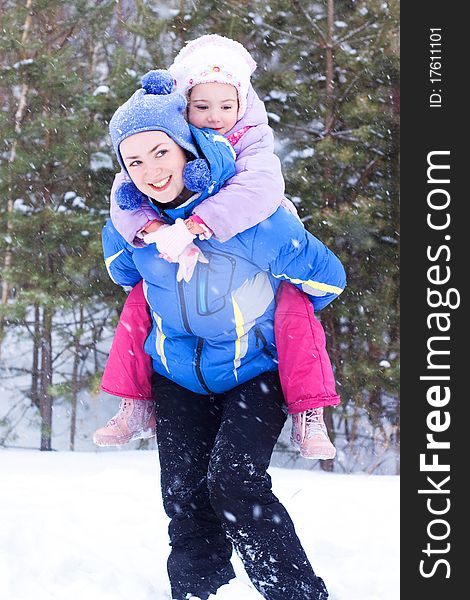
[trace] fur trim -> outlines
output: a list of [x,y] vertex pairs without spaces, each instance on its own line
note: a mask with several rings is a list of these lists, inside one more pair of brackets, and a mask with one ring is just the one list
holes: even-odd
[[[191,55],[194,50],[209,47],[216,47],[225,48],[234,52],[240,55],[248,65],[251,75],[258,66],[250,54],[242,44],[229,38],[215,34],[207,34],[186,43],[186,44],[180,51],[175,58],[173,64],[177,64],[182,60]],[[214,59],[217,59],[217,53],[214,53]]]

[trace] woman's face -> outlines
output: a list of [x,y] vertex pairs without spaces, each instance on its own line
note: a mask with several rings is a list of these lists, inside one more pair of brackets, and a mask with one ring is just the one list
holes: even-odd
[[177,198],[184,188],[183,175],[183,170],[186,164],[186,157],[183,149],[166,134],[160,131],[147,131],[132,135],[121,142],[119,146],[120,153],[127,170],[133,182],[140,191],[161,203],[168,203]]

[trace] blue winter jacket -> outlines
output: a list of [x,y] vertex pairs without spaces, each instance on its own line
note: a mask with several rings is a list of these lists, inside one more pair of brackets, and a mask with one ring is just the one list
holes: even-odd
[[[322,309],[341,293],[345,285],[345,273],[340,261],[325,245],[307,231],[287,209],[280,207],[269,219],[223,243],[214,239],[195,241],[209,262],[198,264],[190,282],[176,281],[177,265],[161,259],[154,243],[142,249],[130,246],[116,230],[109,219],[103,230],[103,245],[106,264],[112,280],[123,286],[133,286],[143,277],[144,291],[152,314],[152,329],[145,343],[145,350],[152,358],[155,371],[194,392],[204,394],[224,392],[265,372],[277,370],[277,355],[274,337],[274,315],[276,291],[282,280],[290,281],[309,295],[316,311]],[[210,163],[213,177],[211,194],[233,173],[233,157],[224,138],[203,131],[197,141],[203,154]],[[186,206],[169,211],[162,211],[161,216],[170,222],[179,217],[184,218],[191,213],[195,202],[199,202],[209,195],[207,191]]]

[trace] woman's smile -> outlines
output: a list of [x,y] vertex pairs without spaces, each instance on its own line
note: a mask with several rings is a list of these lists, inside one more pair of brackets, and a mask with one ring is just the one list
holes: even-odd
[[148,185],[153,189],[156,191],[160,192],[166,190],[171,182],[172,177],[171,175],[155,183],[149,182]]

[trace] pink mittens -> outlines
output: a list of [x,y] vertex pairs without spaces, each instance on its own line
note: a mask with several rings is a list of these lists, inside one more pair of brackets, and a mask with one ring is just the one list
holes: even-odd
[[158,250],[163,258],[171,262],[178,262],[177,281],[179,282],[183,280],[189,282],[194,272],[197,262],[208,262],[201,251],[196,245],[192,243],[196,236],[191,233],[182,219],[178,218],[173,225],[163,225],[156,231],[143,235],[144,242],[148,244],[155,243]]
[[185,282],[189,282],[192,277],[198,261],[203,263],[207,263],[209,262],[200,249],[194,244],[190,244],[178,258],[179,267],[177,273],[177,281],[185,280]]

